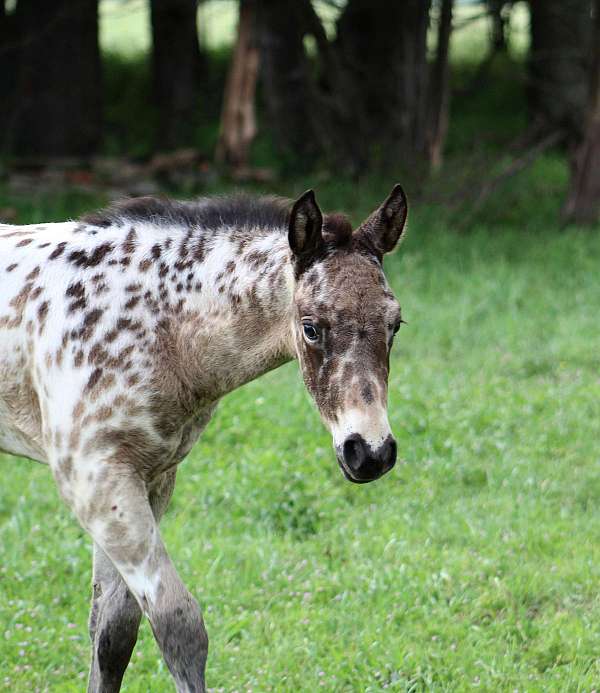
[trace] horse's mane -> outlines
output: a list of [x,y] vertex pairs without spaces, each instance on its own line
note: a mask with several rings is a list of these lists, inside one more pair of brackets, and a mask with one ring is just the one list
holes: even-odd
[[[288,231],[292,200],[275,196],[254,196],[243,193],[225,196],[205,197],[190,201],[180,201],[165,197],[146,196],[121,200],[103,209],[89,213],[81,217],[82,222],[99,227],[120,226],[128,222],[147,222],[159,227],[180,226],[190,229],[198,228],[207,231],[229,228],[234,229],[261,229],[265,231],[277,230]],[[330,246],[346,245],[350,241],[352,234],[352,226],[347,216],[340,213],[324,215],[323,235]]]
[[129,221],[147,222],[160,226],[182,225],[188,228],[199,227],[205,229],[214,229],[226,227],[245,228],[287,229],[291,205],[291,200],[274,196],[252,196],[245,193],[225,196],[205,197],[190,201],[179,201],[164,197],[148,196],[121,200],[104,209],[89,213],[80,218],[82,222],[105,228],[114,224],[120,225]]

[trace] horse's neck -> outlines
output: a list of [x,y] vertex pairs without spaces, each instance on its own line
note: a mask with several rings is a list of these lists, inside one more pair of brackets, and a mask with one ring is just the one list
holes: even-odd
[[286,235],[280,231],[268,233],[247,234],[242,237],[234,233],[217,235],[201,262],[195,265],[194,287],[199,286],[200,290],[191,292],[184,308],[172,322],[169,332],[173,335],[179,376],[195,392],[205,399],[217,398],[294,357],[292,322],[293,273]]

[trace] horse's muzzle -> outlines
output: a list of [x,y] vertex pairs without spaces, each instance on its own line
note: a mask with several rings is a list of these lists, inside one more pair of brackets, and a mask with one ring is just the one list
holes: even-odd
[[338,463],[347,479],[354,483],[366,483],[376,480],[392,469],[396,461],[397,447],[394,439],[390,434],[378,449],[373,450],[359,434],[352,434],[344,442],[343,446],[337,450]]

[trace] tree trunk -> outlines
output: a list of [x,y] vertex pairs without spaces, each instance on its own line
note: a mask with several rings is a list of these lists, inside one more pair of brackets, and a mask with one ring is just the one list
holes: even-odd
[[8,115],[8,139],[14,154],[45,157],[86,156],[95,152],[101,137],[101,68],[98,38],[98,13],[97,0],[57,0],[40,3],[35,0],[18,0],[14,17],[3,17],[4,20],[14,20],[15,36],[10,37],[18,47],[12,57],[15,64],[14,96]]
[[581,138],[588,87],[589,50],[592,40],[591,0],[530,0],[531,18],[531,37],[529,98],[534,117],[547,125],[549,129],[562,128],[572,141]]
[[506,33],[508,22],[508,18],[504,11],[505,7],[510,4],[504,0],[487,0],[491,22],[491,50],[492,54],[500,53],[506,53],[508,46]]
[[449,48],[452,25],[453,0],[442,0],[439,20],[436,56],[432,71],[430,86],[429,107],[428,155],[431,168],[435,170],[441,168],[443,151],[448,125],[449,99],[450,94],[449,83]]
[[563,220],[585,224],[592,224],[600,222],[600,0],[595,0],[595,16],[593,42],[593,56],[590,75],[590,87],[584,138],[575,154],[572,167],[572,175],[570,188],[563,211]]
[[18,50],[19,42],[16,23],[16,17],[6,12],[4,1],[0,0],[0,94],[2,94],[3,107],[0,108],[0,155],[5,154],[9,151],[14,133],[14,126],[15,96],[17,81]]
[[[427,159],[429,127],[428,115],[429,73],[426,56],[426,45],[430,0],[407,0],[391,3],[387,0],[348,0],[338,21],[335,41],[329,41],[310,0],[261,0],[258,7],[263,92],[273,132],[280,149],[299,160],[324,159],[341,170],[359,175],[370,164],[393,165],[400,161],[406,167]],[[315,51],[308,56],[304,44],[307,35],[314,39]]]
[[153,42],[152,53],[154,97],[158,112],[158,126],[157,149],[162,150],[169,150],[191,143],[198,118],[199,102],[199,82],[201,71],[201,58],[198,40],[197,25],[197,12],[198,0],[151,0],[151,21]]
[[259,63],[259,54],[256,39],[256,11],[255,0],[240,0],[239,17],[236,43],[226,84],[221,120],[220,135],[216,153],[216,159],[218,163],[227,165],[235,169],[247,166],[249,149],[257,131],[255,109],[255,97]]
[[257,5],[257,23],[261,65],[261,78],[267,118],[276,143],[282,153],[290,158],[299,159],[305,163],[317,156],[319,151],[316,121],[319,116],[316,106],[317,99],[314,84],[311,79],[309,64],[304,47],[304,37],[306,33],[306,17],[310,9],[310,0],[261,0]]
[[407,163],[422,159],[426,152],[427,131],[428,71],[426,56],[426,38],[429,21],[430,0],[408,0],[391,4],[386,0],[349,0],[338,22],[336,47],[341,63],[351,76],[354,88],[348,107],[354,118],[355,145],[367,150],[362,156],[371,159],[373,154],[385,165],[399,160]]

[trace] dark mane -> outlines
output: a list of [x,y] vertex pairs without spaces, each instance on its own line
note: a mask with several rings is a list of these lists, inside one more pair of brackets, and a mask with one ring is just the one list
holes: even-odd
[[245,194],[200,198],[193,201],[179,201],[164,197],[154,197],[150,196],[127,199],[114,203],[105,209],[92,212],[81,217],[83,222],[96,226],[105,227],[130,221],[149,222],[159,226],[172,225],[181,225],[187,227],[200,227],[206,229],[216,229],[228,226],[239,228],[258,227],[272,229],[287,229],[291,203],[288,199],[271,196],[255,197]]
[[[292,202],[288,199],[275,196],[255,196],[242,193],[226,196],[204,197],[189,201],[180,201],[165,197],[145,196],[120,200],[103,209],[88,213],[80,218],[82,222],[98,227],[120,226],[128,222],[147,222],[159,227],[176,225],[189,229],[197,228],[209,231],[225,228],[241,229],[258,228],[268,231],[281,230],[287,232]],[[347,216],[340,213],[324,214],[323,225],[323,235],[328,247],[333,248],[347,246],[352,239],[352,226]]]

